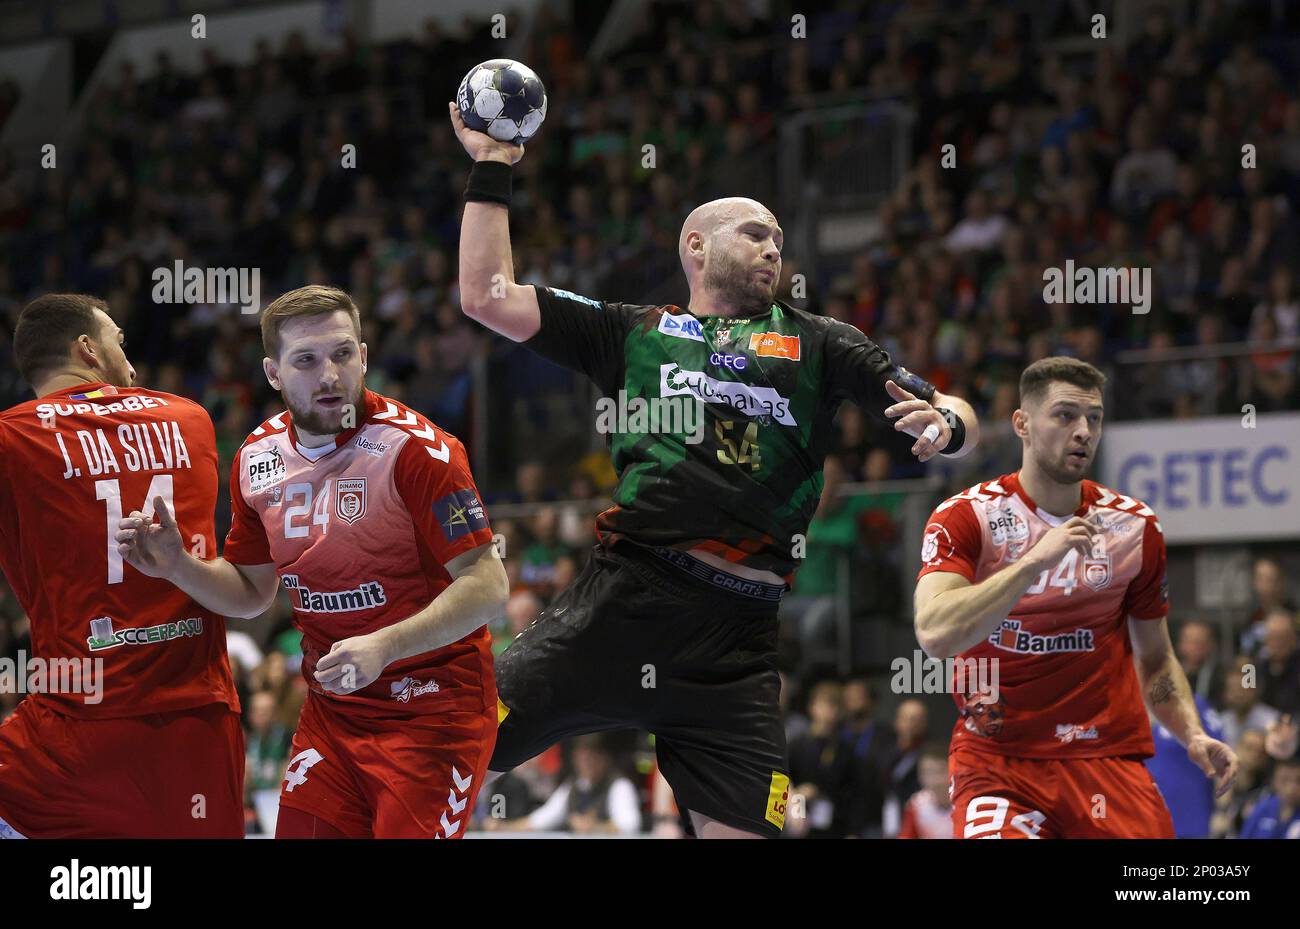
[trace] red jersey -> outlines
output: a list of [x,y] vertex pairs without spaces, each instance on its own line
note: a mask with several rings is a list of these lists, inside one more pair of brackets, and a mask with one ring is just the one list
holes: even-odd
[[63,389],[0,412],[0,565],[30,619],[33,655],[49,669],[54,658],[67,669],[74,661],[97,676],[103,688],[99,694],[70,693],[49,674],[40,700],[62,713],[83,718],[110,718],[162,713],[219,703],[240,710],[227,658],[224,618],[200,606],[168,580],[146,577],[122,559],[115,541],[119,520],[136,508],[152,514],[154,496],[162,496],[173,512],[184,544],[197,558],[215,558],[214,518],[218,481],[214,429],[206,410],[192,401],[161,392],[96,383]]
[[931,791],[923,789],[914,793],[905,806],[902,815],[898,839],[953,839],[952,808],[950,804],[942,803]]
[[484,626],[452,645],[389,665],[377,681],[355,693],[343,696],[323,691],[313,676],[318,661],[338,640],[370,633],[403,620],[427,606],[452,580],[443,565],[494,538],[460,442],[408,407],[365,390],[358,426],[338,434],[330,445],[310,450],[298,444],[289,412],[272,417],[251,434],[237,453],[231,475],[232,522],[223,557],[235,564],[275,564],[293,608],[295,626],[303,633],[303,675],[316,695],[350,711],[367,715],[406,716],[440,712],[453,703],[457,709],[495,708],[490,634]]
[[[977,693],[978,676],[963,674],[970,684],[954,695],[962,715],[954,729],[951,745],[1024,758],[1094,757],[1153,754],[1153,741],[1132,657],[1127,618],[1157,620],[1167,616],[1166,551],[1161,527],[1149,506],[1084,479],[1081,504],[1072,516],[1089,516],[1101,526],[1088,556],[1072,550],[1056,565],[1042,572],[988,640],[962,653],[965,669],[978,673],[978,659],[997,659],[997,701]],[[925,529],[919,577],[935,571],[953,572],[976,584],[1015,562],[1052,528],[1070,519],[1041,511],[1020,486],[1017,472],[974,486],[937,506]]]

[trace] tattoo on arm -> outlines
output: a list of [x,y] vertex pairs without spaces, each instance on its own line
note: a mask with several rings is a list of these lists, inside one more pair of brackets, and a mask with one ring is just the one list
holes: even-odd
[[1174,695],[1176,690],[1173,678],[1168,672],[1150,684],[1149,696],[1152,704],[1160,704],[1169,701]]

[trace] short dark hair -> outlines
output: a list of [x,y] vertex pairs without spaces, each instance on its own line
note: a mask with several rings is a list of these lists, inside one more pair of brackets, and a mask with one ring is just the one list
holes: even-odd
[[1020,403],[1023,408],[1029,401],[1038,401],[1053,382],[1063,382],[1088,390],[1104,391],[1106,376],[1094,366],[1077,358],[1065,356],[1050,356],[1034,362],[1025,369],[1020,378]]
[[22,378],[33,388],[43,374],[66,364],[72,343],[84,334],[99,342],[101,326],[93,315],[96,309],[107,311],[107,305],[103,300],[89,295],[70,293],[55,293],[41,296],[30,302],[20,313],[13,338],[13,350],[17,367]]

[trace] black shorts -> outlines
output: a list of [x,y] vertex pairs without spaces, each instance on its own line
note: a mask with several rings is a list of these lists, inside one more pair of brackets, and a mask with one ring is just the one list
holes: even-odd
[[490,770],[507,771],[566,737],[601,730],[636,727],[654,733],[658,763],[682,810],[691,810],[729,826],[773,836],[781,834],[788,793],[787,751],[778,700],[780,684],[777,668],[778,605],[725,592],[633,545],[624,542],[613,549],[598,548],[573,584],[497,658],[495,668],[502,718]]

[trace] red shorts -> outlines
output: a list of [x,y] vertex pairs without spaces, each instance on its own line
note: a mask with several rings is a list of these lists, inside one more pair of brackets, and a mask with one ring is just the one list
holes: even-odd
[[343,713],[327,699],[311,692],[305,702],[293,741],[282,792],[276,838],[342,837],[355,838],[462,838],[496,741],[497,720],[494,707],[480,712],[451,712],[402,718],[374,718]]
[[0,727],[0,837],[67,838],[241,838],[245,835],[243,814],[244,738],[238,715],[222,703],[194,709],[113,719],[84,719],[60,714],[29,696]]
[[949,760],[954,838],[1174,838],[1174,827],[1164,800],[1142,761],[1131,757],[1047,759],[1025,759],[959,749],[952,751]]

